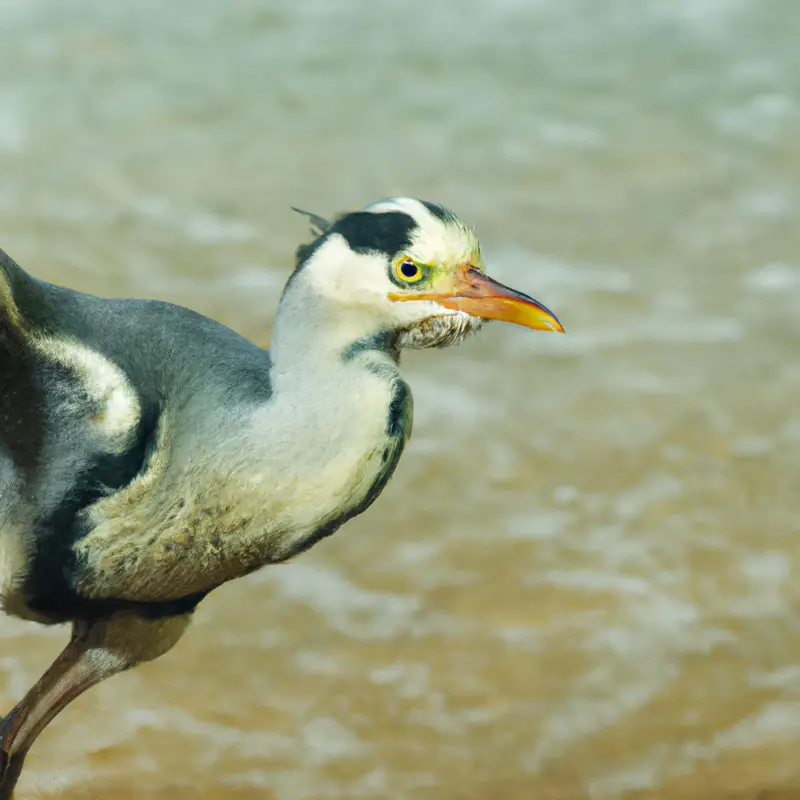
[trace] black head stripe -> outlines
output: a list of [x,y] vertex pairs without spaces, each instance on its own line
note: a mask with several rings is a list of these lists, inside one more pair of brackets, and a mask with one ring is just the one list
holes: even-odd
[[435,203],[427,201],[420,201],[433,216],[442,222],[446,223],[455,221],[457,218],[455,214],[445,207]]
[[364,212],[353,212],[342,217],[330,228],[330,233],[338,233],[343,236],[352,250],[359,253],[377,252],[392,256],[411,246],[411,235],[417,227],[416,221],[406,213],[393,211],[380,213]]

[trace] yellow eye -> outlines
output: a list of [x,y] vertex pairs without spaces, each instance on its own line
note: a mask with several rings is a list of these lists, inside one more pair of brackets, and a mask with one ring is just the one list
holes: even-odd
[[414,283],[419,281],[423,276],[423,271],[420,265],[410,260],[406,259],[398,262],[395,266],[395,275],[402,281],[408,283]]

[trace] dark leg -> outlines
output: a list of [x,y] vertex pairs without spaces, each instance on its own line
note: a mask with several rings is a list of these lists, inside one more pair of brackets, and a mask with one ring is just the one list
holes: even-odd
[[71,641],[37,683],[0,724],[0,800],[10,800],[28,751],[36,738],[52,719],[75,698],[104,679],[144,661],[152,660],[169,650],[180,638],[189,620],[189,615],[159,619],[147,619],[131,613],[122,613],[89,623],[82,621],[74,623]]
[[0,800],[12,800],[14,789],[21,773],[24,760],[24,754],[18,757],[6,761],[5,753],[0,753],[0,769],[4,770],[1,784],[0,785]]

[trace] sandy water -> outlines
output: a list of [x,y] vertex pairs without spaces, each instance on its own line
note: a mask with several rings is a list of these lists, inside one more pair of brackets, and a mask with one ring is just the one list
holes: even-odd
[[[549,304],[569,328],[565,338],[494,325],[460,350],[412,354],[405,360],[416,403],[415,434],[393,481],[374,509],[301,558],[223,588],[202,605],[192,630],[171,654],[88,693],[47,730],[32,753],[18,796],[24,798],[276,798],[563,799],[800,797],[800,499],[800,361],[800,16],[793,0],[552,0],[376,4],[358,0],[324,2],[0,0],[0,244],[33,274],[100,294],[160,297],[193,307],[266,344],[276,300],[307,227],[287,209],[293,203],[326,214],[399,193],[445,202],[478,228],[492,273]],[[2,618],[0,625],[0,701],[11,707],[53,658],[67,634]]]

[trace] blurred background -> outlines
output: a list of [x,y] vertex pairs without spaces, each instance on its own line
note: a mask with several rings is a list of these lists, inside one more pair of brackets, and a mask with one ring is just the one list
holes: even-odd
[[[417,799],[800,798],[800,415],[800,17],[795,0],[407,0],[403,2],[263,0],[0,0],[0,245],[36,276],[102,295],[158,297],[190,306],[267,345],[276,302],[308,226],[290,204],[326,215],[402,193],[448,204],[478,230],[492,274],[546,302],[566,323],[567,337],[547,336],[496,324],[459,350],[409,354],[404,363],[417,400],[415,432],[393,482],[372,510],[298,560],[224,587],[201,607],[193,629],[170,655],[101,686],[76,702],[38,741],[19,789],[24,798]],[[67,634],[3,618],[0,622],[0,701],[9,709],[63,646]]]

